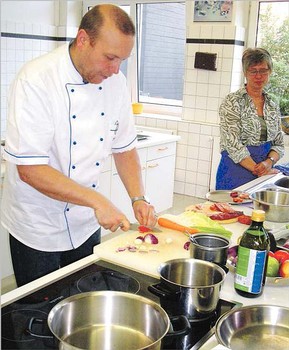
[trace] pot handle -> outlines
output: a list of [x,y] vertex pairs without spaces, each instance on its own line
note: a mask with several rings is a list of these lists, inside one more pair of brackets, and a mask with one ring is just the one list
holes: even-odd
[[180,293],[179,291],[172,291],[167,289],[160,283],[157,284],[148,286],[148,290],[152,293],[159,297],[163,297],[173,299],[177,299]]
[[34,324],[41,324],[43,325],[47,321],[40,318],[32,317],[31,316],[31,320],[30,318],[27,328],[26,327],[25,332],[33,337],[37,338],[46,339],[52,339],[54,338],[52,334],[50,335],[38,334],[34,333],[32,329]]
[[189,334],[191,330],[191,326],[189,321],[187,317],[183,315],[179,315],[177,316],[170,316],[171,325],[169,330],[167,334],[166,333],[166,337],[170,337],[183,336]]
[[218,263],[214,263],[217,265],[222,268],[225,272],[227,274],[229,271],[229,269],[226,265]]

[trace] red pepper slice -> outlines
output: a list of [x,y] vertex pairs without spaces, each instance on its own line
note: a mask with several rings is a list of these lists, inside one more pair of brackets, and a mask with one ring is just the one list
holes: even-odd
[[145,226],[142,225],[138,227],[139,232],[142,233],[150,232],[153,231],[149,228]]

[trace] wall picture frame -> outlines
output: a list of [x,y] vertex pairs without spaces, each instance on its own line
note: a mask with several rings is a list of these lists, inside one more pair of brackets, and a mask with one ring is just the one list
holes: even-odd
[[219,1],[195,1],[194,8],[194,22],[231,22],[232,18],[233,0]]

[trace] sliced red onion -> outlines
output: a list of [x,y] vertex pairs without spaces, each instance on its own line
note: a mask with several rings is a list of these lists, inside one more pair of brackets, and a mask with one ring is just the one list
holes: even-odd
[[158,244],[158,238],[154,235],[150,233],[149,233],[145,235],[144,238],[144,242],[150,244]]
[[116,252],[121,252],[126,251],[127,248],[125,247],[120,247],[116,249]]
[[190,248],[190,241],[189,241],[185,242],[185,243],[183,247],[185,250],[189,250]]
[[133,246],[128,246],[127,248],[129,252],[136,252],[138,250],[137,247]]

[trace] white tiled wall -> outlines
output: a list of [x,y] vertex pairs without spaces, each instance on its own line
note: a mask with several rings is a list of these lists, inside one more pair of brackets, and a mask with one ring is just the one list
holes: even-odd
[[[189,39],[214,39],[215,44],[186,43],[186,58],[184,84],[183,109],[182,120],[158,120],[153,117],[145,116],[136,116],[136,124],[153,127],[157,126],[166,129],[175,129],[181,138],[177,146],[177,151],[174,189],[176,193],[204,198],[208,191],[214,189],[216,168],[212,161],[213,155],[218,154],[219,143],[213,141],[219,138],[219,119],[218,110],[222,100],[230,91],[237,90],[243,83],[241,59],[244,48],[240,42],[244,42],[245,34],[244,28],[237,27],[230,24],[199,24],[193,23],[188,26],[187,35]],[[195,52],[205,52],[217,54],[216,71],[211,71],[194,68]],[[225,40],[238,41],[234,44],[230,44]],[[220,40],[224,40],[224,44],[219,44]]]
[[51,37],[55,38],[62,35],[60,26],[59,28],[54,26],[37,24],[11,22],[7,21],[1,21],[1,33],[18,34],[27,34],[40,36],[41,37],[25,38],[18,38],[1,36],[1,139],[3,139],[6,131],[7,99],[8,89],[13,79],[24,63],[29,61],[34,58],[46,53],[52,50],[63,42],[52,40],[47,40],[47,37]]

